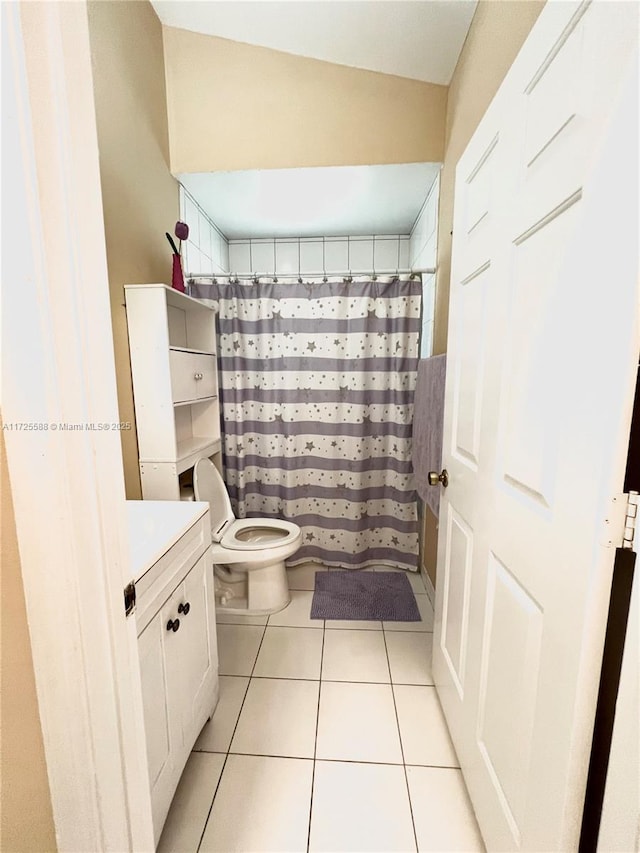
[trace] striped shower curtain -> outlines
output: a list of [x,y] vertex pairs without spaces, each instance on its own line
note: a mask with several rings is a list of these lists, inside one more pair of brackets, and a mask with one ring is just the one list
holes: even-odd
[[302,527],[302,546],[289,562],[290,566],[310,561],[347,568],[362,568],[373,564],[416,569],[418,548],[416,499],[411,464],[412,411],[418,355],[421,303],[421,281],[397,277],[389,279],[284,283],[263,280],[204,283],[201,279],[191,283],[191,295],[213,302],[218,307],[220,388],[225,477],[236,517],[282,517]]

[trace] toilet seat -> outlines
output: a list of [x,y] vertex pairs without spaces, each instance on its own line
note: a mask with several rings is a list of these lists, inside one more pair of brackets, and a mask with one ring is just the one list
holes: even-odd
[[222,477],[209,458],[201,458],[194,467],[194,489],[196,500],[209,500],[212,534],[212,540],[223,548],[235,551],[262,551],[279,548],[293,542],[300,534],[300,528],[293,523],[278,519],[256,518],[236,519],[232,509],[228,493]]
[[234,519],[223,531],[219,541],[222,547],[237,551],[265,550],[287,545],[299,536],[299,527],[293,523],[282,520],[263,518]]

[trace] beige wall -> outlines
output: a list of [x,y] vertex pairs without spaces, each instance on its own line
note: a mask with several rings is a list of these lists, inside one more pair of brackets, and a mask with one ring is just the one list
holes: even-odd
[[122,432],[125,481],[128,499],[141,497],[139,477],[123,286],[127,283],[171,282],[171,251],[164,235],[166,231],[172,233],[179,214],[178,184],[170,174],[164,64],[161,25],[150,3],[145,0],[120,0],[116,2],[94,2],[88,4],[106,241],[120,418],[131,422],[132,430]]
[[[544,0],[512,0],[501,2],[494,0],[480,0],[449,88],[446,118],[445,153],[440,185],[435,317],[434,322],[434,354],[446,353],[452,237],[455,167],[467,144],[509,69],[544,5]],[[424,555],[425,567],[435,585],[437,522],[429,508],[425,507],[424,529],[425,533]]]
[[447,87],[348,67],[178,29],[164,27],[164,36],[172,171],[184,172],[442,161]]
[[0,437],[0,483],[1,517],[0,561],[2,568],[1,593],[1,702],[2,744],[0,768],[1,789],[0,850],[10,853],[43,853],[57,850],[34,676],[11,491],[3,433]]

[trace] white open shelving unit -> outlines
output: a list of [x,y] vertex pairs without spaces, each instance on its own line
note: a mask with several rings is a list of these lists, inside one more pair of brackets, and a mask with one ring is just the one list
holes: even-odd
[[142,491],[144,500],[179,500],[182,488],[189,485],[194,464],[202,457],[211,457],[218,465],[221,446],[216,350],[215,310],[203,303],[162,284],[125,285],[125,295]]

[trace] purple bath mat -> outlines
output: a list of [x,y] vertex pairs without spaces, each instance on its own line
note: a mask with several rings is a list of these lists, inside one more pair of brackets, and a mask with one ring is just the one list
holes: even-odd
[[315,588],[310,615],[312,619],[403,621],[414,622],[421,620],[414,594],[408,579],[402,572],[329,571],[315,573]]

